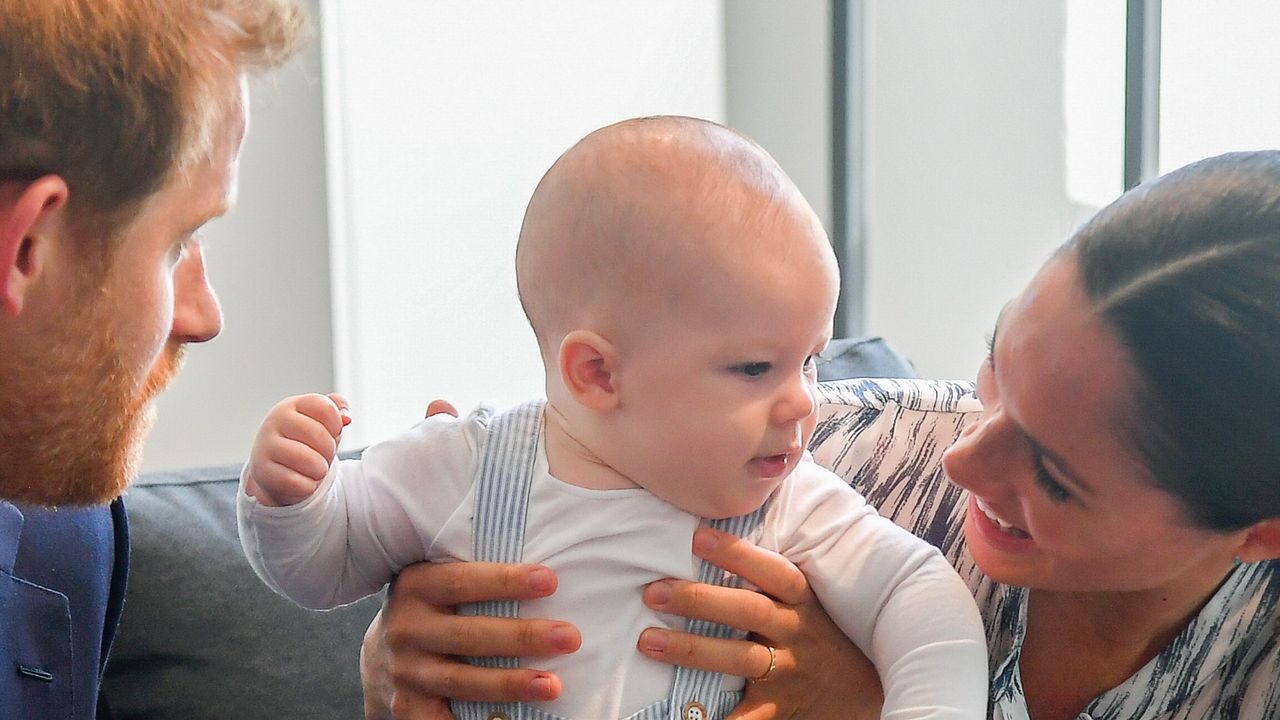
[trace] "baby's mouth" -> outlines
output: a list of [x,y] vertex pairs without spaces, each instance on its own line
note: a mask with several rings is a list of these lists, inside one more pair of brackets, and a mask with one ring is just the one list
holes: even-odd
[[977,507],[984,515],[988,519],[1003,533],[1012,537],[1024,539],[1030,538],[1029,533],[1005,521],[996,515],[992,509],[986,504],[982,498],[975,496],[975,503]]

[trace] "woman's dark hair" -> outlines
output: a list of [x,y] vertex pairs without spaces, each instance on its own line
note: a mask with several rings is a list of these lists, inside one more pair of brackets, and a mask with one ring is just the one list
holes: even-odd
[[1227,154],[1197,162],[1135,188],[1102,211],[1079,230],[1063,249],[1077,256],[1086,293],[1104,320],[1115,330],[1135,364],[1140,379],[1127,429],[1135,446],[1161,488],[1178,497],[1193,523],[1228,532],[1280,514],[1280,151]]

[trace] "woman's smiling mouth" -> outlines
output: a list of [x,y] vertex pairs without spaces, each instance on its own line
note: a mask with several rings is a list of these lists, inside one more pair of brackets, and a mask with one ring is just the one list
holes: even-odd
[[1011,524],[996,515],[992,509],[985,503],[983,499],[975,495],[974,498],[977,509],[1001,532],[1012,537],[1023,539],[1031,538],[1026,531]]

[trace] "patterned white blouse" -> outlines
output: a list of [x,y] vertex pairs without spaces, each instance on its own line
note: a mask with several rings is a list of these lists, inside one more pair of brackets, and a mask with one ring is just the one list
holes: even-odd
[[[1019,659],[1025,626],[1027,590],[995,583],[976,568],[964,544],[962,525],[966,505],[964,491],[946,481],[940,462],[941,454],[981,412],[970,383],[937,381],[850,380],[820,385],[822,419],[811,446],[815,460],[849,480],[882,514],[938,547],[966,580],[981,609],[988,637],[992,679],[990,717],[994,720],[1029,720],[1019,672]],[[1188,627],[1154,659],[1125,682],[1093,699],[1078,720],[1280,720],[1280,560],[1239,565]]]

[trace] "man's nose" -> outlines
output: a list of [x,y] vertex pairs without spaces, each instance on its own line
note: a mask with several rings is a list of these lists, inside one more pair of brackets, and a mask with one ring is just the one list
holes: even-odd
[[208,341],[217,336],[222,328],[222,314],[220,304],[207,276],[201,247],[198,242],[192,242],[174,272],[174,311],[170,339],[182,343],[196,343]]

